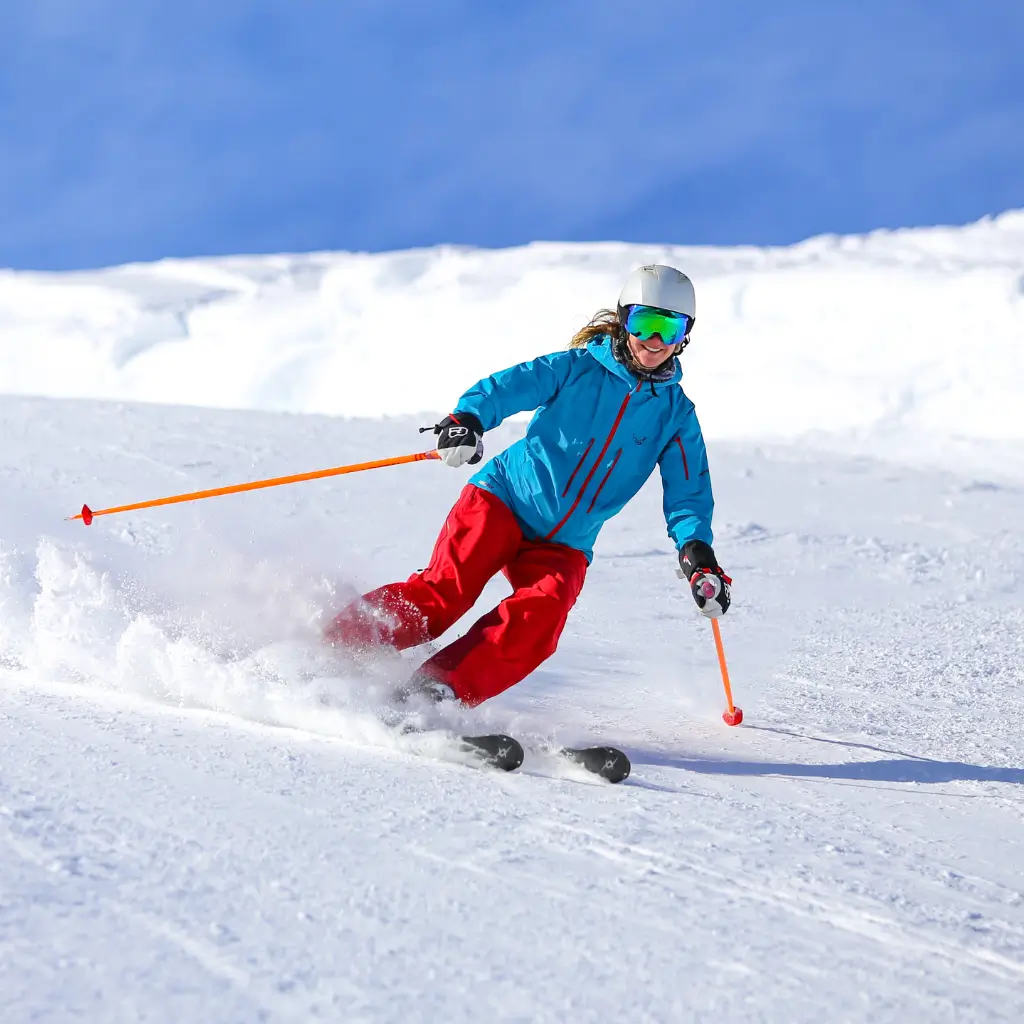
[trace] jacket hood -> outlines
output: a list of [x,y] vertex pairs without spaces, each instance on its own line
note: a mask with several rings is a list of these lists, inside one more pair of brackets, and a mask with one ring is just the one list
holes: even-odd
[[641,382],[657,389],[670,385],[678,384],[683,376],[678,357],[672,357],[672,374],[662,379],[638,376],[623,363],[617,359],[614,353],[611,338],[607,335],[600,335],[586,345],[586,350],[606,368],[632,385]]

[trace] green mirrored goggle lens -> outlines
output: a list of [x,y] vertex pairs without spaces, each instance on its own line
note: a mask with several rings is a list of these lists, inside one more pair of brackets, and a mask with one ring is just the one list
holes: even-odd
[[624,326],[629,333],[642,340],[648,341],[657,333],[665,346],[673,346],[681,342],[692,327],[693,318],[654,307],[637,304],[629,307]]

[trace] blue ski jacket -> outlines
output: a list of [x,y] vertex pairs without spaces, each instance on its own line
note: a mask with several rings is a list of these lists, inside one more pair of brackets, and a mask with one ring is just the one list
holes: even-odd
[[712,544],[711,520],[714,504],[704,442],[693,404],[678,385],[682,375],[677,359],[671,379],[661,382],[642,381],[614,357],[610,338],[601,335],[585,346],[539,357],[494,374],[478,382],[460,397],[453,414],[473,413],[487,431],[515,413],[536,409],[525,436],[486,463],[469,481],[492,493],[510,508],[527,538],[564,544],[582,551],[591,562],[595,540],[603,524],[623,508],[658,466],[662,475],[667,531],[679,549],[692,538]]

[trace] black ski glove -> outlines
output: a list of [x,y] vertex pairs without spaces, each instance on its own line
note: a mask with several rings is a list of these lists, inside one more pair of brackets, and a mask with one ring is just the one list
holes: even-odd
[[470,413],[460,412],[446,418],[432,427],[421,428],[420,433],[432,430],[438,435],[436,446],[442,461],[450,467],[458,467],[464,464],[474,465],[480,462],[483,456],[482,436],[484,432],[482,425],[477,417]]
[[709,618],[717,618],[726,613],[731,603],[731,580],[720,567],[711,546],[702,541],[692,540],[685,544],[679,554],[680,569],[678,575],[689,582],[693,597],[700,611]]

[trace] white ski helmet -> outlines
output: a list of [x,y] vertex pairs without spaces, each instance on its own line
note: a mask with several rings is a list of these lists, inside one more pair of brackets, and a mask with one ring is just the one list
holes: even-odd
[[631,272],[624,284],[618,300],[618,311],[620,322],[624,321],[625,307],[636,304],[652,306],[695,318],[695,291],[692,283],[687,276],[674,268],[655,264],[641,267]]

